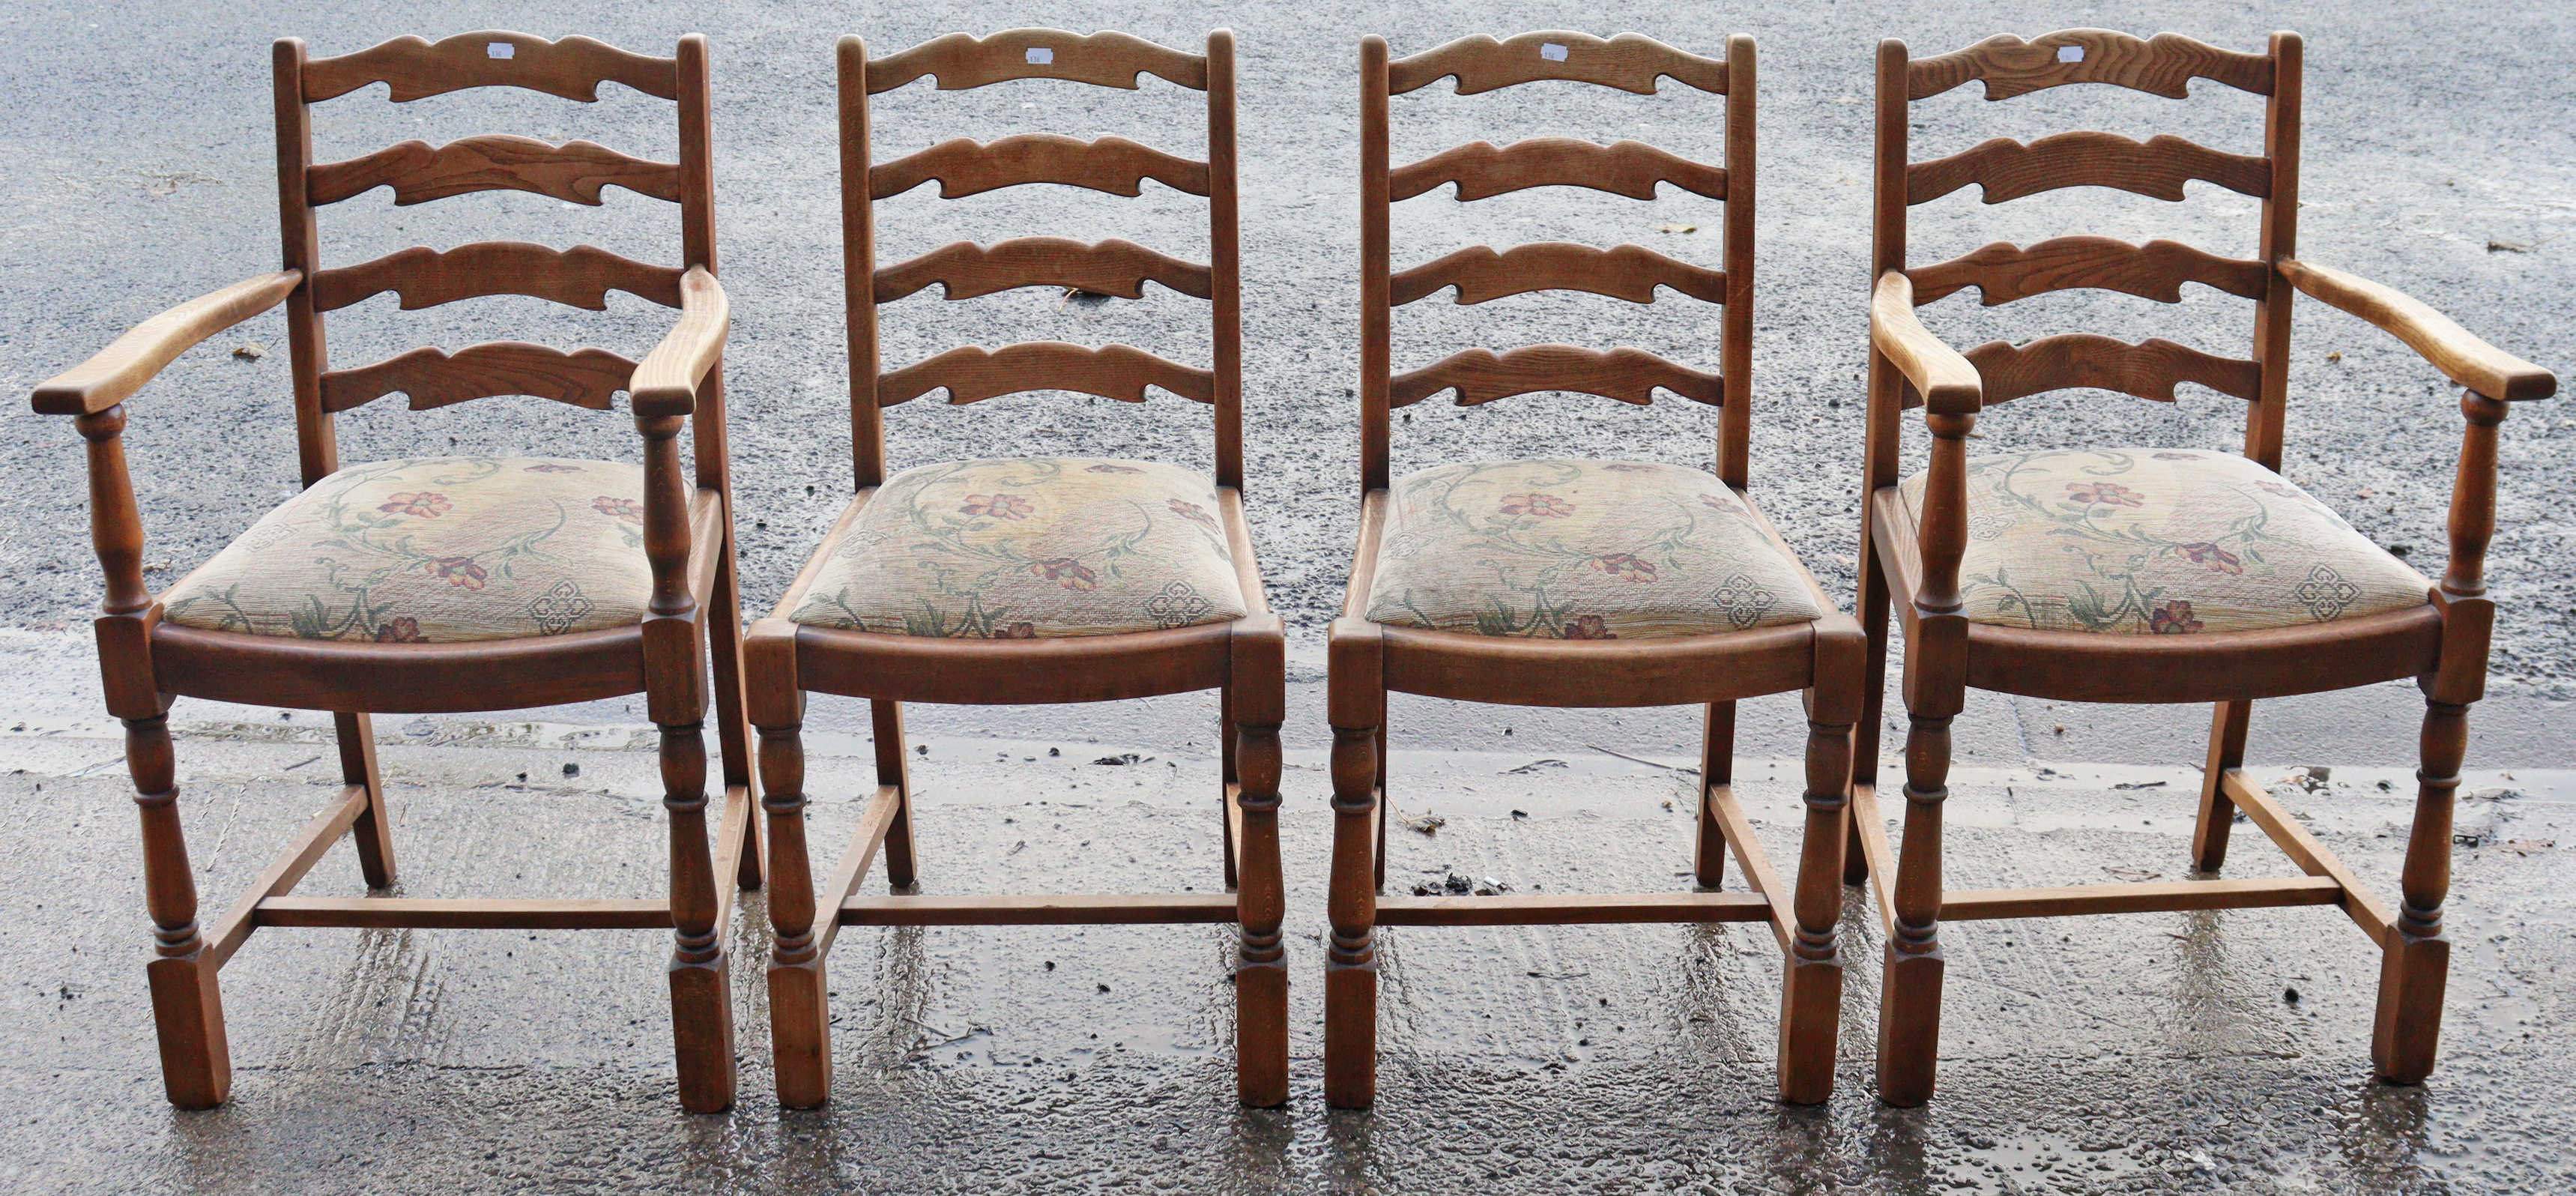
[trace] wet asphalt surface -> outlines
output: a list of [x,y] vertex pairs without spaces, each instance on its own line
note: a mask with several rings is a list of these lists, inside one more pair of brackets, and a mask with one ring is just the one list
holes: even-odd
[[[737,915],[745,1101],[730,1117],[688,1118],[673,1103],[657,934],[263,931],[227,971],[237,1099],[217,1113],[174,1114],[160,1100],[140,966],[149,942],[117,741],[102,718],[83,625],[99,595],[69,422],[17,412],[0,449],[21,490],[0,512],[4,786],[20,819],[0,875],[20,915],[0,927],[0,1186],[27,1191],[2060,1191],[2496,1192],[2573,1188],[2567,1003],[2576,681],[2576,419],[2559,399],[2522,407],[2505,427],[2493,693],[2473,717],[2470,810],[2494,833],[2459,854],[2445,1066],[2423,1090],[2375,1087],[2365,1065],[2375,959],[2330,909],[1985,924],[1955,929],[1942,1097],[1926,1111],[1886,1111],[1868,1096],[1877,932],[1852,902],[1844,1084],[1830,1107],[1788,1111],[1768,1101],[1776,953],[1750,926],[1390,933],[1380,1108],[1328,1116],[1318,1095],[1324,796],[1320,631],[1339,601],[1355,498],[1355,38],[1383,30],[1405,54],[1469,32],[1631,28],[1704,53],[1747,31],[1763,45],[1754,492],[1830,590],[1849,592],[1856,544],[1872,40],[1892,33],[1928,55],[1999,32],[2098,24],[2252,49],[2279,26],[2309,38],[2302,255],[2402,286],[2506,350],[2560,370],[2576,360],[2571,10],[2552,6],[1845,4],[1739,13],[1660,6],[750,5],[433,4],[402,9],[23,4],[0,13],[18,58],[0,84],[3,393],[21,393],[160,308],[273,266],[276,250],[266,42],[289,32],[332,55],[396,35],[503,27],[657,50],[690,29],[714,40],[720,236],[736,318],[728,359],[747,606],[765,612],[849,487],[829,40],[857,31],[881,54],[952,29],[1115,27],[1183,46],[1224,22],[1241,37],[1249,485],[1266,578],[1293,631],[1286,836],[1297,1025],[1294,1102],[1277,1113],[1232,1107],[1224,933],[1212,928],[850,932],[836,957],[836,1104],[783,1117],[767,1099],[759,900]],[[1185,696],[1101,710],[919,709],[925,881],[935,891],[1144,891],[1215,883],[1213,701]],[[1436,837],[1402,833],[1390,874],[1609,891],[1685,885],[1688,785],[1668,768],[1692,755],[1693,711],[1551,712],[1398,700],[1396,806],[1449,819]],[[634,712],[606,702],[510,721],[381,719],[410,894],[651,895],[662,860],[649,754]],[[2178,876],[2205,710],[2049,706],[1983,694],[1962,719],[1950,863],[1957,886]],[[2434,574],[2459,417],[2441,378],[2381,333],[2303,303],[2286,473]],[[207,557],[295,484],[282,325],[271,314],[184,357],[128,409],[156,585]],[[2393,885],[2414,734],[2419,700],[2402,684],[2263,706],[2250,752],[2269,780],[2322,761],[2333,780],[2280,791],[2370,881]],[[183,809],[211,910],[327,795],[315,716],[181,702]],[[891,413],[896,465],[971,454],[1082,452],[1209,461],[1201,408],[1031,395]],[[1397,429],[1396,466],[1532,453],[1702,460],[1716,414],[1670,400],[1642,410],[1576,396],[1466,411],[1427,403]],[[492,237],[591,243],[649,261],[675,254],[672,209],[614,189],[600,210],[503,193],[397,209],[380,190],[324,215],[326,262]],[[1017,131],[1126,135],[1188,155],[1204,148],[1196,96],[1153,82],[1134,94],[1043,83],[878,97],[881,154]],[[392,107],[375,88],[319,109],[321,159],[501,129],[672,157],[668,107],[613,88],[598,106],[474,92]],[[1674,86],[1651,98],[1559,88],[1397,101],[1396,160],[1473,138],[1633,136],[1714,160],[1718,101]],[[1031,290],[949,305],[924,293],[885,311],[889,368],[964,342],[1119,341],[1203,363],[1204,305],[1157,290],[1095,306]],[[1568,192],[1398,206],[1399,265],[1483,241],[1633,241],[1714,266],[1717,205],[1674,191],[1651,203]],[[1961,194],[1915,210],[1918,260],[2081,230],[2251,255],[2253,202],[2198,184],[2183,205],[2088,189],[1990,209]],[[1121,236],[1203,260],[1203,205],[1152,186],[1139,201],[1039,188],[940,202],[928,188],[880,205],[884,263],[960,237]],[[1915,108],[1917,157],[2080,126],[2260,152],[2259,102],[2204,82],[2200,104],[2077,87],[1989,106],[1967,88]],[[1715,358],[1712,310],[1530,295],[1469,309],[1428,301],[1398,314],[1399,368],[1475,343],[1631,343],[1691,362]],[[603,316],[508,297],[404,314],[383,298],[332,317],[335,364],[500,338],[645,351],[668,315],[622,295]],[[344,461],[455,451],[632,456],[626,420],[507,398],[418,414],[385,402],[341,417]],[[1953,297],[1926,313],[1956,343],[2091,328],[2239,352],[2250,324],[2237,301],[2201,290],[2179,305],[2065,293],[1990,311]],[[2092,442],[2217,448],[2235,436],[2237,403],[2188,388],[2172,407],[2082,391],[2020,401],[1981,422],[1987,448]],[[1793,859],[1794,706],[1747,704],[1738,778],[1776,860]],[[838,845],[868,784],[862,715],[816,703],[818,843]],[[344,847],[300,891],[360,892]],[[2287,870],[2249,834],[2230,874]]]

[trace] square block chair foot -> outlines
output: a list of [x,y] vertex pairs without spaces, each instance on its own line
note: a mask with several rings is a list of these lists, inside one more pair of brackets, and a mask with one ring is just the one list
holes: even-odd
[[1343,1109],[1366,1109],[1374,1103],[1376,1071],[1377,970],[1373,962],[1366,964],[1328,963],[1325,978],[1325,1094],[1328,1107]]
[[1880,1101],[1895,1107],[1916,1107],[1928,1102],[1933,1094],[1937,1067],[1945,959],[1937,947],[1921,953],[1907,953],[1892,945],[1885,950],[1877,1068]]

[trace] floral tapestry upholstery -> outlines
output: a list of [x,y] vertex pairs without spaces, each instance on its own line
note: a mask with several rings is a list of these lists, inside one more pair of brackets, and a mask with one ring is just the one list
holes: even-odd
[[[2412,608],[2426,603],[2432,583],[2355,531],[2317,499],[2254,461],[2225,451],[2124,448],[1973,457],[1966,462],[1968,533],[1959,579],[1967,619],[1975,623],[2043,630],[2127,634],[2187,634],[2283,628]],[[1901,485],[1904,506],[1919,519],[1928,474],[1917,474]]]
[[1589,460],[1528,460],[1444,465],[1412,473],[1394,483],[1367,609],[1370,621],[1424,629],[1534,638],[1601,639],[1689,636],[1811,621],[1821,617],[1798,565],[1770,542],[1741,497],[1707,471],[1661,464]]
[[890,477],[866,505],[791,617],[797,624],[917,636],[1002,639],[1110,635],[1234,620],[1248,613],[1210,479],[1185,469],[1153,462],[1076,458],[960,460],[908,469]]
[[643,471],[640,465],[565,459],[448,457],[377,462],[340,469],[276,508],[164,595],[167,622],[211,630],[312,639],[435,642],[513,639],[638,624],[650,599],[651,573],[642,546]]

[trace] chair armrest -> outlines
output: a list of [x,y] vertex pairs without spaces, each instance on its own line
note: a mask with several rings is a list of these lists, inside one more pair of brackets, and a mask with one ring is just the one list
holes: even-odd
[[680,282],[681,315],[665,338],[648,354],[633,373],[629,388],[635,412],[640,416],[688,415],[694,411],[696,388],[720,358],[730,327],[729,302],[718,280],[702,266],[692,266]]
[[2330,268],[2292,259],[2282,259],[2277,266],[2283,276],[2300,290],[2394,335],[2453,381],[2486,397],[2507,401],[2547,398],[2556,393],[2556,378],[2551,372],[2524,362],[2489,345],[2434,309],[2392,288]]
[[301,271],[287,270],[253,278],[171,308],[137,325],[87,361],[36,387],[32,397],[33,410],[45,414],[83,415],[102,411],[125,400],[154,378],[176,356],[213,335],[275,307],[304,280]]
[[1874,289],[1870,311],[1872,345],[1917,389],[1933,412],[1947,414],[1975,414],[1982,406],[1980,375],[1973,365],[1923,326],[1916,315],[1911,280],[1900,271],[1890,270],[1880,278]]

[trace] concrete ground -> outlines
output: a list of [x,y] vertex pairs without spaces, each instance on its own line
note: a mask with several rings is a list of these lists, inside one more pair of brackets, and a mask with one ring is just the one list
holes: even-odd
[[[99,599],[69,423],[17,411],[0,460],[23,485],[0,513],[0,778],[23,829],[0,846],[15,917],[0,924],[0,1187],[27,1192],[936,1191],[2562,1191],[2574,1188],[2568,1023],[2576,699],[2576,424],[2561,399],[2527,406],[2506,425],[2494,693],[2476,712],[2452,917],[2457,949],[2443,1069],[2420,1091],[2375,1087],[2365,1066],[2374,957],[2331,910],[1976,924],[1955,929],[1941,1098],[1897,1113],[1869,1096],[1877,931],[1851,902],[1844,1084],[1822,1110],[1768,1101],[1776,953],[1751,927],[1391,932],[1378,1110],[1327,1115],[1318,1091],[1324,796],[1320,629],[1339,600],[1355,490],[1355,37],[1383,30],[1404,54],[1468,32],[1630,28],[1709,53],[1739,30],[1763,45],[1754,491],[1828,587],[1848,593],[1855,552],[1872,40],[1892,34],[1931,54],[1995,33],[2097,24],[2251,49],[2280,26],[2309,37],[2302,255],[2401,285],[2507,350],[2560,369],[2576,359],[2574,12],[2562,6],[1843,4],[1745,9],[1507,4],[636,6],[436,1],[408,6],[21,4],[0,12],[19,66],[2,78],[0,394],[21,393],[158,309],[266,268],[276,259],[266,41],[290,32],[333,55],[395,35],[505,27],[655,49],[692,28],[711,35],[746,599],[764,611],[845,500],[848,474],[829,44],[848,31],[884,52],[954,29],[1117,27],[1179,45],[1224,22],[1241,36],[1249,475],[1265,572],[1294,636],[1286,815],[1297,1033],[1291,1106],[1246,1113],[1230,1104],[1225,934],[1210,928],[850,933],[836,967],[838,1100],[824,1113],[781,1115],[768,1099],[757,898],[736,926],[745,1101],[729,1117],[689,1118],[673,1103],[658,934],[263,931],[227,971],[237,1099],[216,1113],[174,1114],[160,1099],[140,967],[148,939],[119,742],[101,711],[84,623]],[[918,709],[926,885],[937,891],[1162,889],[1215,884],[1213,701],[1187,696],[1100,710]],[[1556,712],[1397,702],[1395,805],[1449,820],[1435,836],[1401,832],[1389,875],[1607,891],[1683,886],[1692,711]],[[649,740],[633,710],[607,703],[486,719],[380,719],[409,894],[654,894],[662,860]],[[1960,723],[1951,873],[1959,886],[2178,876],[2206,710],[2063,706],[1978,694]],[[2437,374],[2358,321],[2302,305],[2287,473],[2434,574],[2459,417]],[[272,314],[186,357],[129,408],[155,582],[175,580],[295,485],[281,327]],[[2393,886],[2420,699],[2401,684],[2261,706],[2250,755],[2289,804],[2372,883]],[[328,791],[317,715],[180,703],[182,802],[209,907],[220,908]],[[1077,451],[1207,462],[1202,410],[1033,395],[892,413],[898,465],[966,454]],[[1475,412],[1428,404],[1398,428],[1398,468],[1532,451],[1693,461],[1707,452],[1713,412],[1534,397]],[[670,209],[616,190],[601,210],[498,194],[398,209],[379,191],[325,215],[324,257],[342,265],[405,246],[510,236],[670,258]],[[886,151],[1031,128],[1200,149],[1195,97],[1155,82],[1132,94],[1048,84],[879,97]],[[478,92],[392,107],[374,89],[319,109],[321,157],[502,129],[671,156],[667,107],[614,90],[597,106]],[[1154,291],[1096,307],[1030,291],[952,305],[921,295],[886,311],[889,367],[965,342],[1118,340],[1204,362],[1204,307]],[[1561,89],[1399,101],[1398,160],[1473,137],[1634,136],[1715,158],[1715,102],[1675,86],[1650,99]],[[1714,265],[1714,205],[1538,192],[1467,206],[1428,196],[1397,210],[1405,262],[1478,241],[1636,241]],[[1915,210],[1918,257],[2081,230],[2252,254],[2251,202],[2199,185],[2181,206],[2085,189],[1998,209],[1958,196]],[[1966,89],[1916,108],[1918,156],[2082,125],[2259,152],[2259,106],[2207,83],[2200,104],[2073,88],[1990,107]],[[943,204],[922,190],[882,206],[886,262],[960,236],[1114,235],[1203,256],[1202,205],[1151,187],[1143,201],[1025,189]],[[1713,324],[1689,304],[1539,296],[1400,314],[1400,366],[1470,343],[1631,343],[1692,361],[1714,357]],[[335,363],[507,337],[643,351],[668,315],[620,296],[605,317],[506,298],[406,314],[382,300],[333,316]],[[380,403],[341,419],[343,458],[529,449],[631,458],[627,422],[528,399],[417,413]],[[2078,392],[2019,401],[1980,424],[1989,444],[2227,444],[2237,406],[2190,389],[2173,407]],[[1926,316],[1960,342],[2093,327],[2237,351],[2243,308],[2204,290],[2179,306],[2066,294],[1990,312],[1954,298]],[[1748,704],[1737,776],[1776,860],[1793,859],[1794,706]],[[837,845],[872,781],[853,704],[816,703],[817,842]],[[303,891],[358,893],[344,848]],[[2248,834],[2230,874],[2288,870]]]

